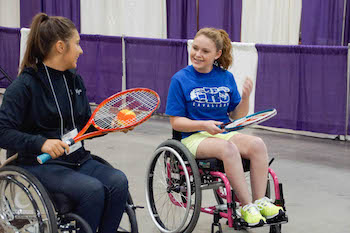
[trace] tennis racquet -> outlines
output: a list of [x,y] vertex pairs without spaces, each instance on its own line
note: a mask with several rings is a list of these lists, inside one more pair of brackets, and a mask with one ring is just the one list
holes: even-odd
[[[160,101],[159,95],[155,91],[145,88],[135,88],[120,92],[111,96],[98,105],[92,114],[89,120],[82,130],[73,138],[65,142],[70,146],[82,140],[111,132],[118,131],[134,127],[148,120],[157,108],[159,107]],[[47,153],[45,153],[36,157],[40,164],[44,163],[52,157]],[[97,130],[96,131],[84,134],[92,124]]]
[[267,109],[269,110],[260,111],[255,113],[238,119],[228,123],[220,125],[218,126],[222,129],[224,129],[229,132],[239,130],[247,126],[255,124],[258,124],[267,120],[271,118],[277,114],[277,110],[275,109]]

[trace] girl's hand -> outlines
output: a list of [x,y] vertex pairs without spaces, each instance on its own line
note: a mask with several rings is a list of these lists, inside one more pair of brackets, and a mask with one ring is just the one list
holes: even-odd
[[249,99],[249,97],[253,88],[253,84],[252,80],[248,77],[247,77],[244,82],[242,92],[242,99]]
[[209,121],[205,121],[203,122],[203,126],[206,132],[207,131],[209,134],[214,135],[219,133],[223,133],[225,131],[224,129],[220,129],[218,126],[224,123],[222,122],[210,120]]
[[47,139],[43,145],[41,149],[42,152],[50,154],[50,156],[54,159],[58,158],[59,157],[64,154],[64,153],[66,149],[68,154],[69,152],[69,146],[64,142],[58,139]]

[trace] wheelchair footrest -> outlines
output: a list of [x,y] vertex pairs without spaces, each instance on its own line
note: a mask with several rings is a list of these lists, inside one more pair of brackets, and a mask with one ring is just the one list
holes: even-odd
[[283,214],[267,220],[265,224],[262,222],[254,226],[249,226],[247,222],[245,222],[242,218],[238,217],[235,219],[234,220],[233,228],[236,230],[246,229],[253,228],[270,226],[271,225],[284,224],[288,222],[288,217],[284,212]]
[[279,223],[277,224],[286,223],[288,222],[288,217],[283,211],[283,214],[278,215],[270,219],[267,219],[266,222],[268,224],[272,224],[270,225],[274,224]]
[[245,228],[243,229],[251,228],[255,228],[259,227],[264,226],[264,222],[263,220],[259,220],[261,221],[257,224],[253,226],[249,226],[248,223],[241,218],[240,218],[236,220],[239,220],[240,227],[236,229],[235,227],[235,230],[239,230]]

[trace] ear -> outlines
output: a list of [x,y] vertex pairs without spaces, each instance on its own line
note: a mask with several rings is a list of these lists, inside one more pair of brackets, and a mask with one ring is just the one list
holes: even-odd
[[55,48],[57,52],[61,54],[64,53],[66,45],[65,44],[62,40],[58,40],[55,44]]
[[220,51],[217,51],[217,53],[215,57],[215,61],[216,60],[222,55],[222,50],[218,50]]

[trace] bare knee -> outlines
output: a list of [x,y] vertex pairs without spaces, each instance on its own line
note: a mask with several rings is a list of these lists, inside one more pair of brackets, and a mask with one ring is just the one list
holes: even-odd
[[265,144],[263,140],[259,137],[253,137],[250,141],[248,145],[247,152],[248,150],[248,155],[250,159],[255,159],[268,160],[267,149]]
[[223,161],[232,160],[241,160],[241,158],[239,150],[236,145],[233,144],[227,141],[218,151],[218,155],[219,159]]

